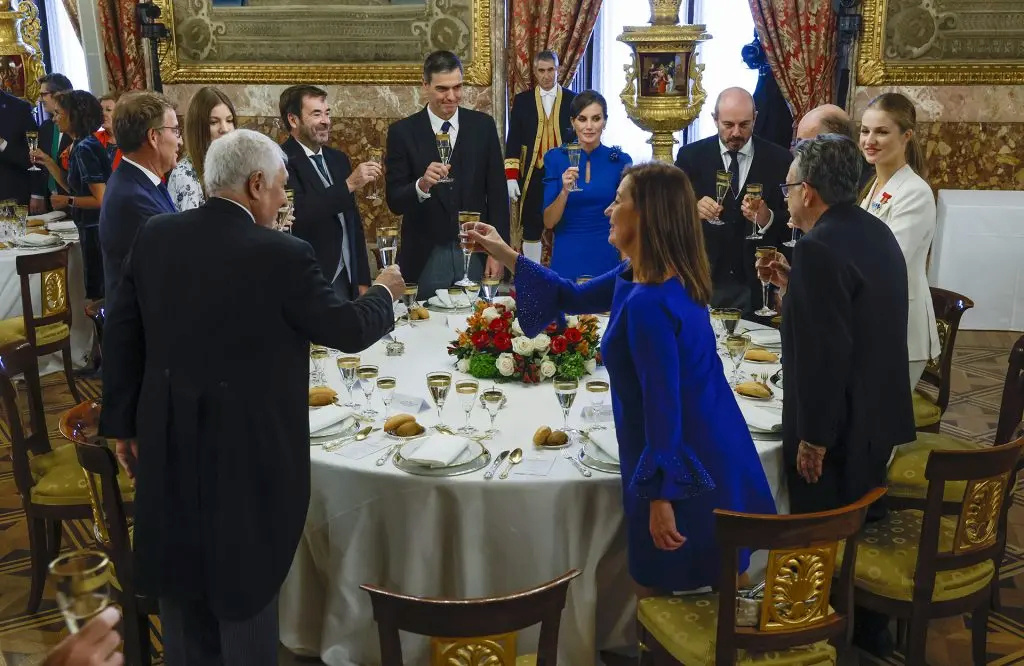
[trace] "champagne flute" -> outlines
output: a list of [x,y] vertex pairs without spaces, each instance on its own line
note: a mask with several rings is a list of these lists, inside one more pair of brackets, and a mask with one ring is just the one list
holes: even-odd
[[407,310],[407,319],[410,327],[415,327],[415,321],[412,316],[412,310],[417,304],[418,285],[415,283],[405,283],[405,288],[403,294],[403,302],[406,306]]
[[471,434],[477,431],[471,424],[470,421],[471,414],[477,399],[479,388],[479,382],[476,380],[461,380],[456,383],[455,388],[466,416],[465,424],[457,432],[465,434]]
[[578,390],[578,381],[574,379],[568,379],[564,380],[554,380],[554,390],[563,414],[563,431],[567,433],[573,432],[569,427],[568,418]]
[[[728,171],[720,170],[716,172],[716,202],[720,207],[731,189],[732,174]],[[707,222],[714,226],[721,226],[726,223],[717,216],[713,219]]]
[[[602,380],[590,380],[586,382],[585,387],[590,395],[591,402],[590,413],[592,419],[596,421],[599,416],[610,388],[609,382]],[[602,430],[606,428],[603,424],[596,424],[591,426],[591,430]]]
[[[450,168],[450,164],[453,148],[451,142],[451,136],[447,133],[437,133],[436,138],[437,148],[441,163],[446,167]],[[447,175],[438,181],[440,183],[451,183],[455,180],[449,175]]]
[[[756,206],[762,201],[763,186],[759,183],[746,183],[746,195],[749,205]],[[756,220],[754,221],[752,234],[746,237],[747,240],[757,240],[761,238]]]
[[[27,131],[25,134],[29,152],[30,154],[38,149],[38,131]],[[31,162],[31,165],[28,171],[42,171],[35,162],[34,158],[30,158]]]
[[439,429],[446,427],[443,422],[442,411],[452,383],[452,373],[445,371],[435,371],[427,374],[426,378],[429,392],[438,412],[438,423],[435,427]]
[[492,303],[497,294],[500,284],[500,278],[494,277],[484,277],[482,280],[482,291],[484,300],[488,303]]
[[467,229],[474,229],[476,224],[480,221],[480,213],[465,211],[460,211],[458,215],[460,231],[460,240],[463,254],[464,268],[464,276],[454,284],[460,287],[476,286],[470,279],[468,274],[473,252],[473,244],[468,240]]
[[[582,149],[579,143],[569,143],[567,147],[568,156],[570,167],[574,167],[578,169],[581,158]],[[579,177],[578,175],[572,186],[568,191],[571,192],[579,192],[583,190],[579,185]]]
[[372,408],[371,400],[373,392],[376,387],[376,380],[379,374],[379,367],[375,365],[361,365],[357,367],[356,374],[365,397],[366,401],[366,407],[362,415],[371,418],[376,416],[378,412]]
[[751,344],[750,336],[745,334],[739,335],[730,334],[726,338],[726,348],[734,367],[732,382],[734,386],[739,382],[739,369]]
[[348,392],[349,400],[344,406],[353,409],[360,406],[354,401],[353,395],[353,391],[357,378],[357,371],[360,365],[360,356],[340,356],[337,361],[337,365],[341,374],[343,383]]
[[76,550],[64,554],[53,560],[49,565],[49,571],[56,581],[56,602],[64,617],[69,632],[73,634],[78,632],[84,624],[104,610],[110,603],[110,583],[112,571],[110,560],[104,553],[94,550]]
[[384,420],[388,419],[390,415],[390,405],[393,399],[397,384],[397,380],[394,376],[377,377],[376,384],[377,388],[380,392],[381,399],[385,407]]
[[505,395],[503,391],[496,387],[492,387],[481,393],[481,401],[489,416],[490,422],[490,426],[485,434],[492,435],[496,434],[498,430],[495,426],[495,419],[497,414],[503,406],[505,399]]
[[[368,186],[366,190],[366,200],[376,201],[380,199],[378,179],[374,179]],[[368,148],[368,161],[376,163],[383,167],[383,150],[375,147]]]
[[[762,307],[754,313],[759,316],[766,317],[776,316],[777,312],[770,308],[768,303],[769,285],[769,281],[761,279],[762,293]],[[756,259],[771,259],[778,252],[774,246],[760,246],[755,249],[755,255]]]
[[789,247],[794,247],[796,243],[800,236],[802,236],[802,232],[794,225],[790,222],[791,230],[791,239],[783,243],[784,246]]
[[381,227],[377,229],[376,238],[377,249],[380,256],[381,264],[381,269],[395,264],[397,259],[398,239],[399,232],[397,227],[389,226],[387,227]]

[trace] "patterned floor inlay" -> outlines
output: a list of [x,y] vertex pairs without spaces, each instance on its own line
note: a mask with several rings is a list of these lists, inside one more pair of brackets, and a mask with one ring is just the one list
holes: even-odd
[[[47,587],[40,612],[29,616],[25,611],[29,587],[28,541],[26,527],[11,468],[8,428],[0,419],[0,666],[35,666],[42,663],[45,654],[65,633],[63,620],[54,605],[52,588]],[[943,419],[942,432],[956,437],[991,442],[995,432],[1008,351],[1020,333],[961,331],[953,359],[951,404]],[[990,666],[1024,663],[1024,484],[1023,480],[1010,511],[1007,551],[1001,571],[1001,612],[991,614],[988,624],[988,657]],[[960,666],[970,663],[970,617],[934,621],[930,624],[927,660],[931,666]],[[62,443],[56,425],[61,413],[74,404],[62,374],[54,374],[43,379],[48,431],[52,443]],[[91,525],[79,520],[65,525],[63,544],[66,549],[91,544]],[[901,651],[884,662],[850,650],[843,653],[840,664],[886,664],[900,666],[905,664]],[[281,666],[316,665],[319,661],[294,657],[282,648]],[[77,381],[81,391],[89,398],[100,396],[99,382],[87,379]],[[635,661],[609,661],[608,666],[635,663]],[[154,642],[159,651],[159,634],[154,631]]]

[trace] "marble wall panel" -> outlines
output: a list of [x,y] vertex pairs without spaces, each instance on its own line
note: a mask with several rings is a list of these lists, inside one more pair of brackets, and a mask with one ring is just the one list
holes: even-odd
[[988,122],[919,122],[919,131],[929,169],[928,180],[934,189],[955,189],[1024,190],[1024,122],[1012,123]]
[[884,92],[897,91],[907,95],[916,104],[919,121],[982,122],[1024,122],[1024,85],[971,86],[916,86],[858,87],[853,98],[853,114],[858,119],[871,99]]

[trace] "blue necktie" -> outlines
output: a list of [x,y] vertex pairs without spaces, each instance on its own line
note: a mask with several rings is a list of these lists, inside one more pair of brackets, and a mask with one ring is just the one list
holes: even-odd
[[311,155],[312,160],[328,185],[332,184],[332,181],[327,170],[322,152],[317,154]]
[[157,186],[157,188],[161,193],[169,206],[169,211],[173,212],[177,210],[177,208],[174,202],[169,193],[169,191],[165,182],[161,181]]
[[451,122],[446,120],[442,124],[441,129],[442,133],[449,133],[452,127],[452,123]]
[[728,170],[731,175],[731,190],[734,198],[740,198],[740,175],[738,161],[738,151],[727,151],[728,156],[731,158],[730,164]]

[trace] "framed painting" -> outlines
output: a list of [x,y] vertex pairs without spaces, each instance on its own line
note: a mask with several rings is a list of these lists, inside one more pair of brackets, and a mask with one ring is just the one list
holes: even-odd
[[39,43],[41,28],[35,4],[30,0],[14,1],[0,0],[0,89],[16,97],[22,98],[34,104],[38,101],[39,91],[38,78],[45,74]]
[[491,0],[155,0],[172,35],[161,54],[161,76],[165,83],[245,83],[416,83],[422,80],[422,61],[429,52],[440,49],[454,51],[463,62],[466,84],[486,85],[491,83]]
[[858,61],[857,82],[861,85],[917,84],[928,85],[972,84],[1017,84],[1024,78],[1024,2],[1009,2],[1005,0],[864,0],[863,11],[865,31],[861,41]]

